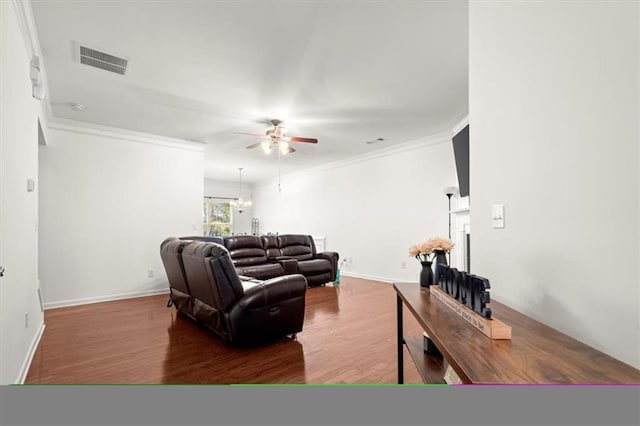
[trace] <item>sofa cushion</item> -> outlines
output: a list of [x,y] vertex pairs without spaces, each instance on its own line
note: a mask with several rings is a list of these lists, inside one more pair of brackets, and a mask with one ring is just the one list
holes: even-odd
[[264,235],[260,238],[262,238],[262,242],[268,258],[274,258],[282,256],[280,249],[278,245],[278,237],[275,235]]
[[267,263],[259,265],[236,266],[236,270],[239,275],[250,276],[262,280],[264,280],[284,275],[284,269],[280,264],[276,263]]
[[[233,267],[230,261],[227,250],[219,244],[208,242],[192,242],[183,249],[182,256],[186,274],[192,296],[209,306],[224,311],[236,300],[243,296],[243,289],[239,279],[233,271]],[[217,266],[217,274],[213,278],[220,281],[217,285],[209,280],[209,269],[213,266]]]
[[218,290],[223,309],[226,312],[230,306],[244,294],[244,290],[227,250],[221,245],[215,244],[210,261],[210,265],[215,282],[215,286]]
[[278,236],[278,242],[282,256],[286,256],[293,257],[299,260],[306,260],[313,259],[314,254],[312,242],[309,236],[298,234],[287,234]]
[[200,242],[192,242],[183,248],[182,257],[187,280],[190,284],[190,289],[192,297],[200,300],[209,305],[219,307],[209,287],[209,281],[207,275],[206,263],[205,259],[211,256],[211,252],[214,243]]
[[329,261],[325,259],[311,259],[313,260],[298,261],[299,272],[306,276],[312,274],[326,273],[331,271],[331,265]]
[[256,248],[263,249],[262,239],[258,236],[244,235],[237,236],[230,236],[224,237],[224,244],[226,248],[230,251],[245,248]]
[[235,266],[258,265],[267,262],[267,257],[260,237],[244,235],[246,236],[233,236],[224,238],[224,245],[228,250]]
[[267,258],[264,250],[255,248],[244,248],[241,249],[230,251],[230,254],[233,261],[234,265],[239,266],[258,265],[266,262]]

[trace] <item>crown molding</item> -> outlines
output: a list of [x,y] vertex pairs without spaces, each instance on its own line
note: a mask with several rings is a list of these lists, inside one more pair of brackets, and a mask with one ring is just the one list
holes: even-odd
[[38,33],[33,15],[33,10],[31,7],[31,0],[12,0],[11,2],[15,11],[18,22],[18,26],[22,35],[22,40],[30,60],[36,55],[40,60],[40,75],[44,89],[44,99],[41,100],[45,114],[47,115],[46,120],[52,117],[51,106],[48,101],[49,97],[49,84],[40,47],[40,40],[38,37]]
[[31,0],[12,0],[12,2],[27,54],[30,60],[35,56],[39,56],[40,73],[45,93],[44,99],[39,101],[42,107],[43,114],[39,114],[44,128],[53,116],[50,103],[49,88],[47,76],[42,53],[31,4]]
[[12,0],[12,2],[16,15],[27,53],[29,58],[40,53],[38,38],[33,18],[30,1],[26,0]]
[[[453,134],[450,130],[433,135],[419,138],[386,148],[376,150],[372,152],[351,157],[341,160],[331,162],[315,167],[281,176],[281,179],[302,177],[333,169],[345,167],[379,158],[398,154],[442,143],[450,142]],[[277,177],[254,184],[254,187],[261,187],[270,185],[278,181]]]
[[141,132],[100,125],[86,122],[57,118],[49,119],[48,125],[49,129],[64,131],[81,134],[85,134],[135,142],[157,145],[191,151],[204,152],[206,144],[202,143]]
[[469,124],[469,115],[467,114],[463,119],[454,126],[452,130],[453,134],[454,135],[455,135],[461,131],[461,130]]

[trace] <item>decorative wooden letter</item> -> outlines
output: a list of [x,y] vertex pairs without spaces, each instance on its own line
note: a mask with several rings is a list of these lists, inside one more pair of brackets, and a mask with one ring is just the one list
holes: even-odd
[[483,277],[471,274],[443,265],[438,265],[438,279],[439,285],[430,286],[430,294],[442,302],[463,319],[487,336],[493,339],[511,339],[511,327],[492,317],[492,310],[488,305],[491,300],[489,291],[490,287],[490,281]]
[[471,281],[473,304],[474,311],[487,318],[491,318],[491,310],[487,308],[487,305],[490,301],[490,294],[488,290],[490,286],[489,280],[479,276],[471,275]]
[[459,299],[459,286],[460,278],[462,273],[455,268],[452,268],[451,271],[452,279],[450,283],[449,284],[447,291],[450,295],[456,299]]

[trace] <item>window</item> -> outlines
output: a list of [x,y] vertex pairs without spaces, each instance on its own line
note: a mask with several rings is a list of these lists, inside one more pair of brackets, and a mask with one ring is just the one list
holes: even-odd
[[210,197],[204,197],[203,220],[203,234],[209,236],[216,236],[231,235],[232,221],[230,199]]

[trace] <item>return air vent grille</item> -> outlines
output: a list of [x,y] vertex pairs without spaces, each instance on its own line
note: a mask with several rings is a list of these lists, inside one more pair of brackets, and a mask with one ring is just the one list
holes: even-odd
[[84,46],[79,46],[80,50],[80,63],[95,67],[101,69],[119,74],[124,75],[126,71],[128,63],[128,59],[119,57]]

